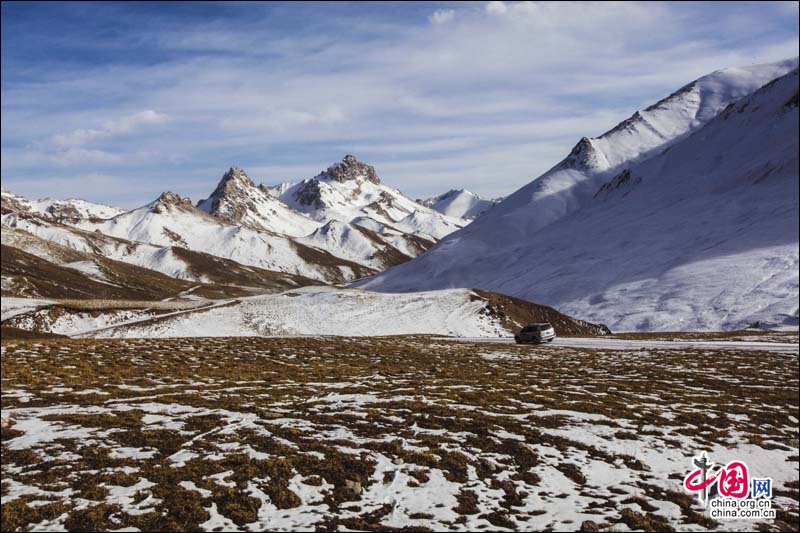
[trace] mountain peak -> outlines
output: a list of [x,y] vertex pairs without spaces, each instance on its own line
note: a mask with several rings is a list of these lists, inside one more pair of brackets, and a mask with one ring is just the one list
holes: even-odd
[[257,230],[264,230],[291,236],[306,236],[319,225],[303,214],[292,210],[273,194],[269,187],[258,185],[240,167],[232,166],[223,176],[216,188],[208,198],[198,201],[196,208],[218,219],[231,224],[248,226]]
[[470,220],[475,218],[486,210],[495,205],[499,201],[485,199],[463,187],[459,189],[452,189],[438,196],[430,198],[417,200],[419,203],[436,211],[444,215],[458,219]]
[[227,190],[229,187],[241,184],[255,187],[254,181],[249,177],[245,171],[236,166],[232,166],[222,177],[218,185],[217,189]]
[[183,197],[171,191],[165,191],[151,204],[151,208],[155,213],[160,213],[172,206],[180,208],[187,208],[192,209],[193,205],[191,199],[187,197]]
[[333,164],[325,171],[317,175],[314,179],[324,179],[333,180],[342,183],[346,181],[358,179],[364,179],[376,184],[381,184],[380,180],[373,166],[367,164],[360,161],[352,154],[346,154],[341,162]]
[[603,169],[608,166],[605,156],[594,145],[591,138],[583,137],[573,148],[569,155],[565,158],[561,164],[564,168],[587,169]]
[[216,188],[207,199],[198,201],[197,206],[202,210],[211,213],[217,210],[221,199],[226,198],[230,198],[235,199],[242,196],[243,191],[256,187],[255,182],[247,175],[245,171],[236,166],[232,166],[221,178]]
[[181,196],[171,191],[165,191],[158,197],[157,202],[162,203],[172,204],[179,205],[184,204],[187,202],[191,202],[189,198]]

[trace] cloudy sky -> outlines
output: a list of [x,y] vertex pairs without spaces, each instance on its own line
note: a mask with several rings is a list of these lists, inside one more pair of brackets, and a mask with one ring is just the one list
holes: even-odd
[[369,4],[140,3],[2,3],[2,187],[29,196],[79,197],[131,207],[143,204],[167,189],[198,199],[207,196],[228,166],[239,165],[257,181],[269,184],[311,177],[349,152],[374,165],[385,182],[417,198],[465,187],[488,197],[511,193],[560,160],[582,136],[597,136],[626,117],[698,77],[720,68],[779,60],[798,54],[798,3],[550,3],[529,2]]

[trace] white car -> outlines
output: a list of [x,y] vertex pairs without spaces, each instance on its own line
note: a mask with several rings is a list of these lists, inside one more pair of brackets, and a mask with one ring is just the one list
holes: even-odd
[[551,342],[557,337],[551,323],[544,323],[533,323],[526,326],[515,335],[515,340],[517,344],[528,343],[539,344],[545,342]]

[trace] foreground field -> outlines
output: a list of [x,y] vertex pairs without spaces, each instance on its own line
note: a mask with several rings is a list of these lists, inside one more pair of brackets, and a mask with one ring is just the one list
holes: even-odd
[[[2,431],[2,529],[278,530],[296,529],[575,530],[588,519],[604,530],[792,530],[798,527],[798,358],[796,353],[719,350],[594,350],[585,348],[456,342],[426,337],[375,338],[244,338],[129,340],[4,340],[2,351],[2,408],[10,423]],[[714,523],[680,486],[693,456],[702,450],[719,463],[735,459],[746,461],[753,475],[774,478],[776,521]]]

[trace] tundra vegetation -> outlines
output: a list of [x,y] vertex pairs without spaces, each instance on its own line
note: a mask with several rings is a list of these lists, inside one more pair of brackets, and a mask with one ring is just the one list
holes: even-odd
[[716,461],[745,460],[755,476],[773,475],[777,520],[747,525],[762,530],[798,530],[798,354],[727,350],[602,350],[457,342],[422,336],[381,337],[129,339],[15,339],[2,342],[2,530],[11,531],[61,526],[69,530],[92,531],[133,527],[143,530],[345,529],[370,530],[576,530],[586,521],[604,531],[639,529],[649,531],[738,529],[743,523],[714,523],[680,486],[694,455],[705,450]]

